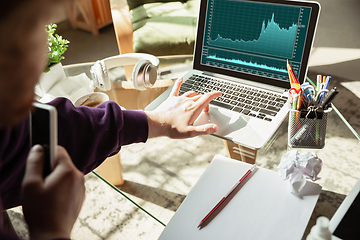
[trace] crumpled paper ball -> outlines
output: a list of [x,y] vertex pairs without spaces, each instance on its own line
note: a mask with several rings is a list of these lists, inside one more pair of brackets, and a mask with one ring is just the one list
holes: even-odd
[[300,153],[296,150],[291,150],[284,155],[281,159],[281,161],[277,168],[280,175],[284,180],[289,180],[291,191],[295,193],[299,193],[306,183],[306,178],[311,179],[313,182],[319,178],[317,177],[321,170],[322,166],[322,160],[314,153],[310,152]]

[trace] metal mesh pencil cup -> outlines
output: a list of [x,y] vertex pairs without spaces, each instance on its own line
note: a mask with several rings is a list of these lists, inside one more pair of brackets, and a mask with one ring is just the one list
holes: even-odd
[[325,140],[328,114],[331,112],[332,108],[330,108],[320,113],[315,114],[315,112],[308,115],[309,111],[301,111],[290,109],[289,117],[288,132],[288,146],[292,148],[303,148],[322,149],[325,145]]

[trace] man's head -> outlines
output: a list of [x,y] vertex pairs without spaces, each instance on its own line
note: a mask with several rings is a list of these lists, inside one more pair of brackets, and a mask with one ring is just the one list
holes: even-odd
[[51,15],[59,0],[14,0],[10,1],[1,1],[0,6],[0,127],[8,126],[17,122],[27,116],[31,108],[34,97],[34,88],[46,64],[47,42],[47,37],[45,31],[45,25],[49,23]]

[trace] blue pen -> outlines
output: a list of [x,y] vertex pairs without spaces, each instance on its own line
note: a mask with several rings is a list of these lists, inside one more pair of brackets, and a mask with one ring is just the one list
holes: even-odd
[[325,89],[328,89],[329,84],[331,77],[332,76],[328,76],[326,77],[325,86],[324,85]]
[[[325,82],[326,83],[321,84],[322,86],[321,90],[322,89],[326,89],[328,88],[331,77],[332,76],[327,76]],[[321,103],[325,95],[325,93],[321,93],[318,101],[319,105]]]

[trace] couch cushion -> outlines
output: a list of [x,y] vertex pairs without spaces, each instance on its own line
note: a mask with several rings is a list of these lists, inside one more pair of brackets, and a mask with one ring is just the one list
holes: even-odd
[[194,47],[198,10],[199,4],[199,0],[190,0],[185,3],[179,2],[153,3],[145,4],[130,11],[134,33],[133,38],[133,44],[134,52],[143,52],[152,54],[158,56],[167,55],[188,54],[192,54]]

